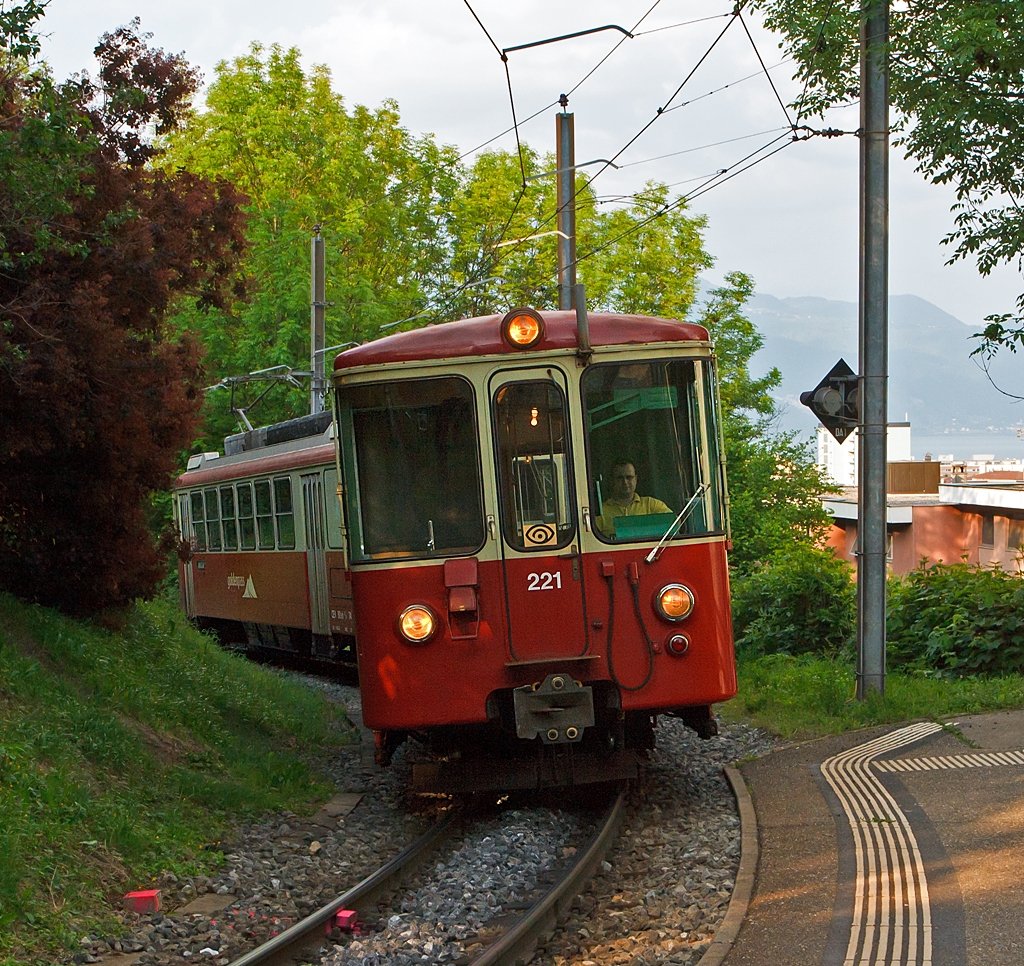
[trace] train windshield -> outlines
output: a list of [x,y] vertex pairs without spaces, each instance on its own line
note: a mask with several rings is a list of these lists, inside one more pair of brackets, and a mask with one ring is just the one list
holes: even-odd
[[445,556],[476,552],[483,544],[485,532],[482,505],[477,425],[472,385],[460,377],[445,377],[341,387],[338,398],[352,557],[355,561],[399,557]]
[[671,530],[678,537],[724,530],[721,472],[719,464],[713,372],[709,363],[697,360],[671,360],[654,362],[600,364],[588,368],[582,380],[588,447],[590,496],[595,533],[608,542],[655,541]]

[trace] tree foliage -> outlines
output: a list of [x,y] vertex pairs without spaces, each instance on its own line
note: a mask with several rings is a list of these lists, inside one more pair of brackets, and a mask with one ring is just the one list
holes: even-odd
[[901,577],[890,578],[888,589],[887,628],[889,661],[895,666],[905,666],[939,677],[959,677],[980,674],[1024,673],[1024,586],[1019,575],[991,567],[940,564],[917,569]]
[[[400,125],[397,104],[387,100],[375,112],[358,105],[349,111],[323,66],[304,72],[297,50],[253,45],[247,55],[217,65],[216,77],[206,93],[206,108],[165,137],[159,167],[166,172],[185,170],[209,179],[223,176],[249,197],[247,236],[251,247],[238,269],[248,297],[220,307],[186,306],[173,321],[180,331],[197,331],[207,348],[209,372],[214,379],[279,365],[308,368],[310,299],[309,239],[316,224],[324,227],[328,284],[327,345],[375,338],[384,324],[420,313],[445,261],[445,220],[456,186],[453,151],[439,148],[431,137],[414,138]],[[259,416],[265,422],[302,413],[308,401],[298,392],[276,399]],[[221,418],[209,428],[214,438],[233,427],[221,404]]]
[[[952,261],[973,257],[983,275],[1000,264],[1018,264],[1024,248],[1024,215],[1020,207],[1024,183],[1024,0],[912,0],[892,6],[890,34],[890,95],[895,114],[896,141],[917,164],[917,170],[934,183],[952,185],[956,192],[954,227],[942,241],[953,248]],[[754,6],[765,9],[769,26],[784,35],[787,52],[793,56],[806,89],[798,104],[804,114],[819,115],[830,107],[853,103],[859,96],[859,0],[754,0]],[[989,353],[1001,345],[1024,344],[1024,293],[1018,300],[1018,314],[990,315],[980,351]]]
[[151,591],[161,574],[160,557],[145,524],[146,497],[168,485],[178,454],[195,436],[200,405],[201,348],[193,338],[167,338],[163,319],[173,298],[213,307],[227,304],[234,261],[243,246],[238,192],[227,183],[184,172],[153,173],[145,166],[155,152],[148,132],[167,133],[179,123],[199,80],[181,57],[150,48],[134,23],[102,37],[95,51],[101,69],[95,82],[84,74],[61,84],[25,60],[39,50],[33,27],[44,5],[24,4],[0,11],[0,34],[6,59],[0,68],[0,421],[0,586],[23,597],[83,614],[126,603]]
[[819,654],[833,652],[850,644],[854,635],[856,619],[856,592],[850,566],[836,557],[830,549],[798,544],[791,547],[778,549],[765,565],[733,582],[733,616],[737,647],[758,654],[786,653],[792,655],[808,653]]

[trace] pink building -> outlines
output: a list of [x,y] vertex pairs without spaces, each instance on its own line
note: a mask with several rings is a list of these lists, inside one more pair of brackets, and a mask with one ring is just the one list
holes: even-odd
[[[905,573],[922,563],[955,563],[965,560],[969,563],[993,564],[1011,572],[1024,573],[1024,482],[973,481],[938,485],[937,492],[911,493],[890,493],[888,497],[887,520],[890,566],[895,573]],[[849,486],[840,494],[823,497],[824,506],[834,520],[829,542],[837,554],[852,563],[856,563],[857,519],[857,489]]]

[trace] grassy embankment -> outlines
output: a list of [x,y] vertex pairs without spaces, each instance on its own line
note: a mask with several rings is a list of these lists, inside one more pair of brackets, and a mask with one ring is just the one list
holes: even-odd
[[85,931],[119,932],[113,910],[127,890],[146,887],[162,869],[188,875],[216,867],[222,858],[216,847],[234,819],[283,808],[300,811],[331,792],[308,766],[316,749],[349,741],[351,733],[342,713],[301,685],[226,652],[191,627],[172,606],[161,600],[137,607],[117,633],[71,620],[0,594],[0,964],[55,961],[61,950],[74,948]]
[[876,725],[926,719],[942,719],[952,715],[969,714],[1024,707],[1024,676],[1012,675],[959,678],[939,678],[904,672],[888,672],[884,697],[873,694],[864,702],[855,701],[855,676],[851,658],[804,655],[797,657],[780,654],[756,657],[741,655],[738,662],[739,696],[718,708],[727,720],[744,720],[781,736],[796,739],[812,738]]

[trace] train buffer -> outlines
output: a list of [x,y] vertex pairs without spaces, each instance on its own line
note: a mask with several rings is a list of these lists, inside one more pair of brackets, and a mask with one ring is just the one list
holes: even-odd
[[1024,710],[952,718],[946,725],[923,721],[907,726],[888,726],[790,746],[741,767],[755,804],[761,852],[754,893],[736,941],[723,960],[726,966],[1018,966],[1024,962]]

